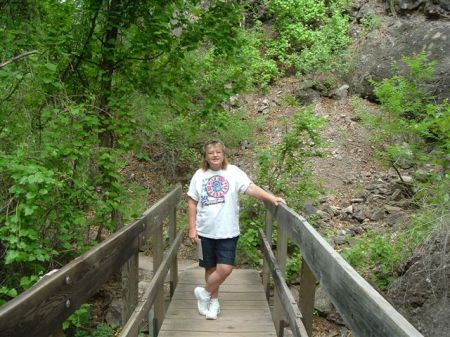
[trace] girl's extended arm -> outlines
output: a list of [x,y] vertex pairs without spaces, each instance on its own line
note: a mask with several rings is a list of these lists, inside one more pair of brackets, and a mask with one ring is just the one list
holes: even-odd
[[246,194],[254,197],[260,200],[264,201],[268,201],[276,205],[280,203],[282,203],[286,204],[286,201],[282,198],[269,193],[257,185],[253,183],[251,183],[245,192]]

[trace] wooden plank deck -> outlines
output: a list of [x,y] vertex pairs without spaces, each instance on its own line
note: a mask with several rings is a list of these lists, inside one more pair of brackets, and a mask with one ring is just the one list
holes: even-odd
[[168,309],[158,337],[205,337],[209,336],[220,337],[277,337],[268,304],[266,300],[259,273],[255,270],[235,269],[230,276],[221,287],[219,297],[221,308],[221,312],[217,320],[208,320],[198,313],[196,300],[193,291],[195,287],[203,284],[204,272],[203,268],[193,268],[185,271],[182,275]]

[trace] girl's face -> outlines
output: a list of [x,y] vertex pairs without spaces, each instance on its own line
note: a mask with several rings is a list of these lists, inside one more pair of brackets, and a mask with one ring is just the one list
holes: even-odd
[[211,169],[216,171],[221,169],[224,159],[224,152],[222,146],[218,144],[213,144],[215,145],[209,145],[206,150],[206,156],[205,158],[209,165]]

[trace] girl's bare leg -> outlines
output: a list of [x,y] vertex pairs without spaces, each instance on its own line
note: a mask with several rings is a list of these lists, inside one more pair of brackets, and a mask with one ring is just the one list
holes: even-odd
[[220,286],[232,272],[233,266],[225,264],[217,264],[215,268],[205,269],[205,279],[206,283],[205,288],[211,295],[211,298],[218,298],[219,288]]

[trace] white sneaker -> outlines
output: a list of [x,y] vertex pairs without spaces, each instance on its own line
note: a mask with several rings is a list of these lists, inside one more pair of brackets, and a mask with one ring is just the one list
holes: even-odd
[[197,304],[199,313],[202,315],[206,315],[209,309],[210,299],[210,294],[202,287],[197,287],[194,289],[194,293],[197,299]]
[[220,312],[220,305],[218,299],[214,298],[216,299],[212,299],[209,306],[209,309],[206,314],[206,319],[211,320],[216,320],[218,315]]

